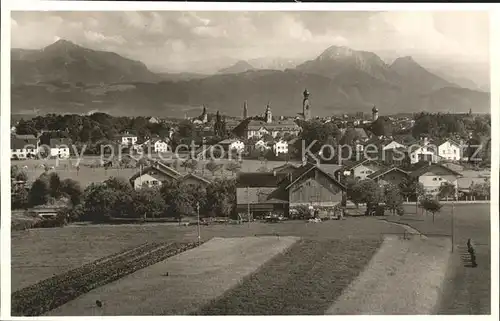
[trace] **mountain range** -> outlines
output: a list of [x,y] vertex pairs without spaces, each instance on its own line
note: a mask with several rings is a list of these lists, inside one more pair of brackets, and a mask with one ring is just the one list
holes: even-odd
[[243,102],[247,100],[249,115],[262,113],[269,102],[275,115],[296,115],[301,109],[303,89],[307,88],[311,94],[310,99],[314,116],[325,116],[341,112],[369,111],[374,104],[383,113],[427,111],[440,112],[488,112],[490,107],[490,96],[488,92],[466,88],[426,69],[409,56],[397,58],[390,64],[386,63],[375,53],[336,46],[329,47],[315,59],[300,63],[292,60],[273,58],[231,62],[214,74],[205,74],[188,72],[176,73],[156,73],[148,69],[145,64],[121,56],[116,53],[88,49],[65,40],[60,40],[40,50],[12,49],[11,61],[12,99],[12,113],[32,113],[34,109],[41,112],[80,113],[95,110],[119,115],[194,116],[201,111],[201,105],[206,105],[209,111],[219,110],[223,113],[234,116],[241,115]]

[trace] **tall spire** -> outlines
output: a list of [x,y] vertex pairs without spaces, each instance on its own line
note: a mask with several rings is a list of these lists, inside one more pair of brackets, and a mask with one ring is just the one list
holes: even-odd
[[243,109],[243,119],[247,119],[248,117],[248,113],[247,102],[245,99]]
[[311,112],[309,98],[310,93],[309,92],[306,88],[303,93],[303,113],[304,120],[309,121],[311,118]]
[[203,123],[207,123],[208,121],[208,115],[206,110],[206,106],[204,104],[203,106],[202,115],[201,115],[200,119]]
[[377,120],[379,116],[379,112],[376,106],[374,105],[372,109],[372,120],[375,121]]
[[269,101],[266,107],[265,115],[266,123],[271,123],[272,121],[272,114],[270,106],[270,105]]

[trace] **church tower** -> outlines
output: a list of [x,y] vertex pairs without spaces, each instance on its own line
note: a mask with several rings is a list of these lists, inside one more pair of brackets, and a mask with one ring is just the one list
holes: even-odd
[[208,115],[206,110],[206,106],[204,105],[203,104],[203,109],[202,114],[200,118],[200,119],[202,122],[203,123],[207,123],[208,121]]
[[378,112],[379,112],[376,106],[374,105],[372,109],[372,121],[376,121],[377,120],[379,116]]
[[310,107],[309,96],[310,94],[306,88],[303,93],[303,114],[304,120],[309,121],[311,118],[311,111]]
[[266,108],[265,115],[266,123],[272,123],[272,114],[271,109],[269,103],[268,103]]
[[247,101],[244,102],[243,111],[243,120],[247,119],[248,117]]

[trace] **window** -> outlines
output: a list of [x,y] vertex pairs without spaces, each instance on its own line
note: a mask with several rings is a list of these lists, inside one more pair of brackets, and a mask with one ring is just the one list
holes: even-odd
[[152,185],[154,186],[158,185],[159,182],[155,180],[156,181],[152,181]]

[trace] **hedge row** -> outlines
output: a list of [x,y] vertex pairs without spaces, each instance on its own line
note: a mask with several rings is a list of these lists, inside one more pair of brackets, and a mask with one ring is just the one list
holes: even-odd
[[37,316],[42,315],[96,288],[112,282],[138,270],[159,262],[179,253],[197,247],[198,243],[179,243],[167,244],[147,243],[95,261],[64,273],[47,279],[33,285],[12,293],[12,315],[19,316]]

